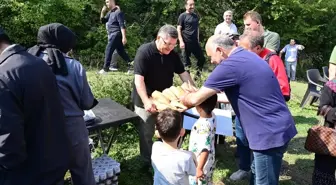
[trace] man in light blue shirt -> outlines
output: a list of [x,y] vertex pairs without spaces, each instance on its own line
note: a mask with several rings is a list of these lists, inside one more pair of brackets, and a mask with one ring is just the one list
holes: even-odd
[[304,48],[304,46],[302,45],[296,44],[294,39],[290,39],[290,44],[287,44],[280,52],[279,56],[281,57],[283,53],[287,53],[285,55],[285,62],[287,75],[290,79],[292,81],[296,80],[295,79],[297,62],[297,58],[298,50],[303,50]]

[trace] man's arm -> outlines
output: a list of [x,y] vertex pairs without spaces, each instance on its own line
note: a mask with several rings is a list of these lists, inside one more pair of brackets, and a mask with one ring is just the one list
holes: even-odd
[[178,25],[177,27],[178,37],[181,49],[182,48],[184,48],[184,43],[182,35],[182,30],[184,22],[184,17],[186,17],[182,15],[184,14],[181,14],[178,19]]
[[143,76],[136,74],[135,75],[134,81],[136,89],[141,99],[144,104],[148,103],[150,100],[147,94],[146,86],[144,80],[144,76]]
[[120,10],[117,16],[117,19],[120,27],[121,29],[122,37],[122,41],[124,45],[125,45],[127,41],[126,36],[126,29],[124,15]]
[[109,17],[109,13],[105,16],[106,11],[107,13],[108,8],[104,5],[101,11],[100,18],[100,19],[103,25],[104,24],[107,22],[108,22]]
[[217,93],[218,99],[217,97],[217,102],[221,103],[225,103],[226,104],[230,103],[225,93],[223,92],[221,93]]
[[188,107],[192,107],[196,106],[200,104],[210,97],[218,93],[216,90],[208,88],[203,86],[201,89],[196,92],[188,94],[181,98],[183,99],[181,100],[184,105]]
[[185,72],[184,72],[180,74],[179,73],[180,79],[183,81],[181,82],[185,82],[189,83],[189,81],[191,85],[195,86],[195,84],[190,75],[186,70]]
[[199,35],[200,35],[199,26],[198,28],[198,42],[200,42]]
[[302,45],[298,45],[297,48],[300,50],[304,50],[306,48]]
[[19,98],[14,95],[19,92],[12,92],[8,87],[9,81],[4,81],[0,79],[0,111],[1,109],[0,118],[0,144],[1,142],[0,151],[0,170],[10,170],[16,167],[25,160],[27,156],[26,152],[25,133],[24,115],[22,111],[23,107],[18,104]]
[[134,59],[134,72],[135,76],[134,81],[136,90],[142,101],[144,105],[145,110],[151,112],[155,112],[156,110],[156,108],[152,101],[149,98],[147,94],[147,91],[144,77],[147,72],[146,60],[145,53],[147,51],[144,51],[140,48],[139,48]]
[[80,86],[83,88],[81,90],[80,105],[79,105],[82,110],[87,110],[91,109],[97,105],[98,103],[99,102],[95,99],[88,82],[87,80],[86,71],[81,64],[77,70],[79,72],[75,73],[78,75],[76,77],[78,82],[80,82]]
[[279,53],[279,57],[282,58],[282,54],[286,52],[287,46],[287,44]]

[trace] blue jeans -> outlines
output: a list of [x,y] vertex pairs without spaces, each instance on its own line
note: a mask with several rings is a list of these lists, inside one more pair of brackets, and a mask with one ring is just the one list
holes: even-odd
[[237,152],[239,156],[239,169],[246,171],[249,171],[251,167],[251,152],[250,150],[248,141],[244,133],[243,129],[239,120],[237,116],[236,115],[235,122],[236,141],[237,147]]
[[281,166],[282,164],[283,155],[286,151],[288,146],[288,143],[287,143],[283,146],[262,151],[253,151],[253,155],[254,159],[251,166],[251,172],[252,170],[250,181],[250,185],[278,185],[279,178]]
[[285,63],[286,67],[286,71],[287,75],[290,79],[292,81],[294,81],[296,78],[296,73],[297,61],[293,62],[290,62],[286,61]]

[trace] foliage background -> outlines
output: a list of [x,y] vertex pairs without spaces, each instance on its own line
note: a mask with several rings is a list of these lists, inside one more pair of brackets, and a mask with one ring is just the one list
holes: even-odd
[[[208,37],[212,35],[217,24],[222,23],[222,15],[225,10],[230,9],[234,11],[234,21],[242,34],[243,29],[243,23],[242,19],[245,12],[252,9],[261,13],[266,28],[279,33],[281,37],[281,47],[288,43],[290,38],[295,38],[300,43],[305,45],[306,49],[300,53],[300,61],[298,67],[298,76],[305,79],[305,73],[306,69],[314,67],[321,70],[321,66],[326,65],[336,40],[336,17],[334,13],[336,10],[336,0],[220,0],[198,0],[196,3],[196,8],[200,18],[200,38],[203,46]],[[96,68],[101,66],[103,61],[106,42],[107,38],[105,28],[99,21],[100,12],[105,0],[0,0],[0,24],[8,33],[14,41],[23,45],[29,47],[35,44],[37,31],[40,26],[53,22],[59,22],[64,24],[76,32],[79,38],[79,43],[73,53],[87,66]],[[179,14],[184,11],[184,1],[180,0],[121,0],[116,2],[125,13],[127,25],[127,36],[128,40],[127,51],[133,58],[137,49],[142,43],[153,40],[160,26],[166,23],[176,25]]]

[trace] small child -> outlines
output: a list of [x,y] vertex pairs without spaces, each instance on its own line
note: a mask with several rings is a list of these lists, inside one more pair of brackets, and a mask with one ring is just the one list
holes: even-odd
[[188,151],[178,150],[178,144],[179,138],[184,135],[185,131],[182,127],[182,117],[180,112],[169,109],[166,109],[159,113],[157,117],[156,128],[162,141],[157,141],[153,143],[152,150],[152,165],[154,169],[154,185],[189,185],[189,176],[192,175],[192,176],[196,175],[196,162],[193,158],[193,153]]
[[200,117],[195,123],[191,131],[189,143],[189,150],[195,154],[197,159],[197,163],[196,176],[189,176],[190,185],[212,185],[212,176],[214,168],[215,158],[215,149],[214,144],[215,140],[216,124],[215,116],[212,112],[216,105],[217,101],[217,94],[212,96],[196,107],[196,109],[199,113]]

